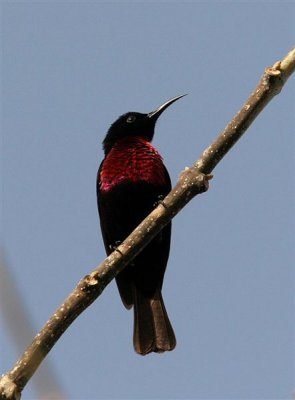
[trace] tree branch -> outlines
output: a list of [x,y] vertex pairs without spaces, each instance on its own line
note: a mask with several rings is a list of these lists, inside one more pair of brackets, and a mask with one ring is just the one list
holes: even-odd
[[20,398],[21,392],[42,361],[63,333],[71,324],[102,292],[107,285],[163,228],[192,198],[208,189],[208,182],[212,177],[210,173],[242,135],[258,115],[273,97],[280,92],[284,84],[295,69],[295,47],[284,58],[265,70],[258,84],[243,106],[233,119],[193,165],[183,171],[176,185],[163,201],[153,211],[128,237],[112,254],[93,271],[82,279],[75,288],[46,323],[12,369],[0,379],[0,399],[6,400],[11,399],[15,400]]

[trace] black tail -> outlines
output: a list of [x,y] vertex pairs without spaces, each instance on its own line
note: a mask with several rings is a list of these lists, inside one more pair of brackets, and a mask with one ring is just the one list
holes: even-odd
[[135,289],[134,292],[134,334],[133,338],[134,348],[136,352],[142,355],[145,355],[151,352],[159,352],[170,351],[174,349],[176,345],[176,339],[166,311],[160,289],[157,289],[152,297],[145,297],[140,291]]

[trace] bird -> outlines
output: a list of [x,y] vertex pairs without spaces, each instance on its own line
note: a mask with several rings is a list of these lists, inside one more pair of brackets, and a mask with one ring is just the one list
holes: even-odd
[[[171,190],[171,179],[160,154],[152,144],[156,122],[165,109],[185,95],[179,95],[167,101],[150,113],[128,112],[120,116],[109,128],[103,141],[104,158],[99,166],[96,183],[98,212],[100,219],[100,224],[105,250],[108,255],[123,241]],[[153,352],[160,353],[173,350],[176,345],[176,338],[166,310],[161,291],[170,249],[171,227],[171,221],[162,230],[115,278],[122,301],[127,309],[134,308],[133,346],[136,353],[143,355]]]

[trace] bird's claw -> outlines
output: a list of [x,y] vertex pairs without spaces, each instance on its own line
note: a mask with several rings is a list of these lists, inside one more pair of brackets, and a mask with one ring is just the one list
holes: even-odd
[[166,208],[166,206],[163,200],[164,200],[165,196],[163,195],[158,195],[157,201],[153,204],[153,207],[156,208],[159,204],[164,205],[162,206]]
[[123,242],[119,240],[117,241],[113,244],[110,244],[109,247],[112,252],[115,251],[117,251],[122,255],[121,251],[118,248],[118,246]]

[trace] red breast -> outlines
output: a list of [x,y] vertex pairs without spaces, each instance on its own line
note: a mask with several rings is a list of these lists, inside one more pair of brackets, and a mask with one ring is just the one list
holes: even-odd
[[165,168],[162,161],[162,158],[156,149],[146,139],[139,137],[125,137],[117,142],[112,148],[104,160],[100,173],[100,191],[108,191],[119,184],[125,182],[138,182],[143,181],[156,186],[165,185]]

